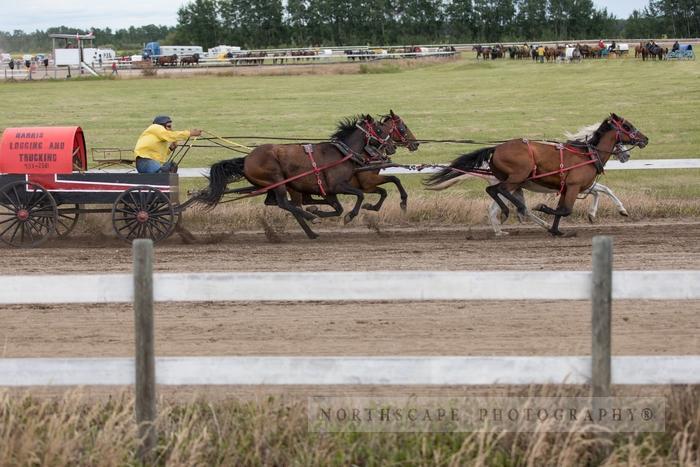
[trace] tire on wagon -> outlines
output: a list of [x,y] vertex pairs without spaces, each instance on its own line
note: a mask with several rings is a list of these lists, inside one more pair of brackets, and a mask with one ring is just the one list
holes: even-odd
[[6,183],[0,187],[0,240],[7,244],[17,247],[35,247],[45,242],[55,231],[57,219],[57,205],[52,195],[40,185],[22,180]]
[[164,239],[171,235],[178,221],[178,216],[175,207],[168,196],[157,188],[148,186],[139,186],[129,189],[120,194],[114,203],[112,210],[112,223],[117,236],[126,241],[142,238],[152,239],[154,243]]

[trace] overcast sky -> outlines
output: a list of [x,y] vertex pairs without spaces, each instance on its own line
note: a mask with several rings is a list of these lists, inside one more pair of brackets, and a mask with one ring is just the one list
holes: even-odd
[[[63,25],[72,27],[88,29],[92,27],[117,29],[150,24],[163,25],[175,25],[177,21],[176,13],[179,7],[187,3],[187,0],[49,0],[0,0],[0,30],[9,32],[19,29],[29,32],[46,29],[50,27]],[[627,18],[635,8],[640,10],[648,4],[648,0],[594,0],[594,4],[599,8],[606,7],[609,12],[620,18]]]

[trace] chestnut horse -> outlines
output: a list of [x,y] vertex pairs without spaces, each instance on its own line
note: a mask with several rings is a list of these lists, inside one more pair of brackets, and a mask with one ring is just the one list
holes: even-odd
[[[549,231],[553,235],[562,235],[559,226],[560,219],[570,215],[578,194],[592,186],[610,157],[617,154],[616,146],[623,144],[644,148],[648,143],[648,138],[623,118],[611,113],[588,137],[561,144],[514,139],[498,145],[478,150],[461,156],[452,162],[450,166],[433,175],[425,182],[428,186],[440,184],[466,173],[484,173],[495,176],[500,182],[486,188],[486,192],[495,200],[506,218],[509,212],[501,196],[513,203],[520,215],[526,215]],[[558,191],[561,196],[556,210],[542,204],[535,209],[555,217],[551,227],[530,212],[522,201],[512,194],[515,191],[533,184],[542,188]]]
[[[380,198],[375,204],[365,203],[362,208],[368,210],[379,211],[387,197],[387,191],[379,186],[388,183],[394,183],[398,190],[401,198],[400,206],[402,210],[406,210],[408,196],[399,178],[391,175],[380,175],[380,168],[369,170],[369,167],[359,167],[352,179],[352,185],[366,193],[379,194]],[[388,133],[394,143],[398,146],[406,147],[412,152],[418,149],[419,145],[413,133],[399,116],[390,109],[390,114],[381,117],[380,123],[384,131]],[[340,203],[330,201],[326,198],[320,199],[313,198],[309,195],[303,195],[289,189],[291,199],[296,205],[330,205],[335,211],[321,211],[315,206],[306,209],[321,217],[328,217],[339,216],[343,213]]]
[[[305,211],[288,200],[288,187],[299,193],[321,195],[337,202],[337,193],[357,196],[356,204],[344,219],[347,223],[358,214],[364,195],[361,189],[353,187],[351,183],[356,166],[364,163],[366,153],[370,157],[380,157],[384,154],[394,154],[396,149],[389,134],[369,114],[340,121],[337,130],[331,137],[331,141],[313,144],[266,144],[257,147],[245,157],[221,161],[214,164],[210,167],[209,185],[198,197],[198,201],[211,207],[217,205],[226,193],[246,193],[250,196],[267,193],[265,204],[277,206],[291,213],[309,238],[318,238],[317,234],[311,230],[307,222],[317,219],[316,215]],[[247,180],[254,186],[231,190],[226,190],[227,185],[242,178]]]

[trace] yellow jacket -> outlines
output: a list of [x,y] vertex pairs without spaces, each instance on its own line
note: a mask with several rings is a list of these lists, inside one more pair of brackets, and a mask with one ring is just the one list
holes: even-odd
[[171,131],[158,124],[152,124],[141,134],[134,149],[135,156],[153,159],[165,164],[170,153],[169,144],[180,140],[185,140],[190,137],[190,130],[178,131]]

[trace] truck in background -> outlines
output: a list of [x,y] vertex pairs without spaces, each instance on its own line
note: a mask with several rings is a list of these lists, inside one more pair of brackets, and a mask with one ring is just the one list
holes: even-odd
[[142,55],[144,59],[150,59],[155,60],[161,56],[167,56],[176,55],[180,58],[184,56],[191,56],[195,54],[203,55],[203,50],[201,46],[190,46],[176,45],[162,46],[157,42],[149,42],[144,47]]

